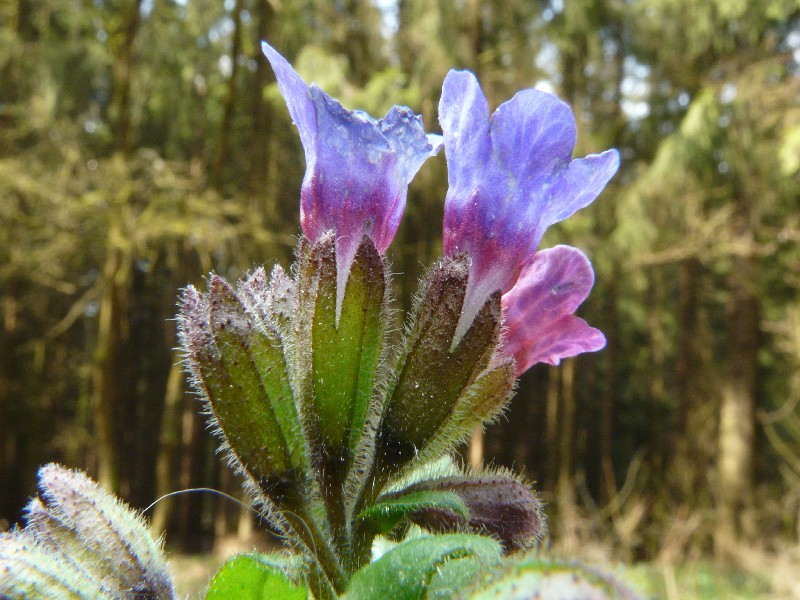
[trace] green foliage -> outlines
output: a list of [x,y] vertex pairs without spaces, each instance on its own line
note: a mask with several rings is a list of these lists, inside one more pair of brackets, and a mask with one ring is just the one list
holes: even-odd
[[374,535],[381,535],[389,532],[405,519],[413,520],[415,515],[423,514],[426,509],[431,509],[452,519],[466,521],[469,517],[469,511],[466,505],[456,493],[449,491],[430,491],[424,490],[381,499],[361,511],[356,518],[356,527],[362,527]]
[[308,591],[303,585],[299,585],[285,574],[280,559],[277,563],[265,555],[245,554],[229,559],[220,569],[211,581],[206,597],[207,600],[266,600],[270,599],[305,600],[309,597]]
[[376,600],[388,597],[400,600],[420,600],[428,598],[451,598],[454,592],[482,573],[488,572],[500,563],[498,543],[485,537],[462,534],[418,537],[405,542],[390,550],[377,560],[354,574],[344,598],[355,600]]

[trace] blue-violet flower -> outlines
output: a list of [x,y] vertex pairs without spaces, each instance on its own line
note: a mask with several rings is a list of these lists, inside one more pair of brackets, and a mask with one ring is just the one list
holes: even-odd
[[334,230],[336,238],[337,282],[337,307],[340,307],[349,270],[363,235],[368,235],[380,252],[384,253],[397,232],[405,207],[408,184],[427,158],[437,153],[441,146],[441,137],[425,134],[421,119],[407,107],[393,106],[382,120],[376,120],[362,111],[349,111],[314,84],[308,86],[286,60],[266,42],[262,42],[262,50],[273,67],[280,90],[299,133],[304,150],[307,166],[301,192],[301,224],[304,234],[313,242],[328,230]]
[[[553,322],[536,312],[543,306],[552,307],[551,302],[538,296],[545,294],[561,295],[560,289],[572,289],[562,278],[570,274],[591,272],[591,266],[574,258],[565,259],[571,268],[558,269],[555,264],[565,251],[537,259],[535,253],[546,229],[593,202],[616,171],[620,162],[616,149],[572,161],[576,138],[576,124],[569,106],[550,94],[531,89],[519,92],[490,116],[488,103],[474,75],[466,71],[450,71],[445,79],[439,110],[448,166],[449,187],[445,203],[443,242],[446,256],[466,253],[471,260],[468,288],[454,342],[461,338],[488,297],[498,289],[502,294],[507,331],[505,348],[515,354],[519,374],[534,362],[556,362],[561,358],[589,349],[599,349],[602,334],[591,328],[582,329],[572,320],[562,321],[564,306],[574,311],[579,293],[567,293],[568,300],[555,302],[559,319]],[[547,332],[549,351],[545,352],[536,337]],[[565,330],[554,323],[570,324]]]

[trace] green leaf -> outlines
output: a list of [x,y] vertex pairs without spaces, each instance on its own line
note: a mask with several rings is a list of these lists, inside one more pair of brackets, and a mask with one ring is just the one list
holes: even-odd
[[225,563],[211,581],[206,600],[305,600],[309,597],[307,588],[303,585],[296,585],[280,567],[262,555],[250,554],[236,556]]
[[423,600],[429,598],[456,598],[456,593],[480,574],[500,564],[501,546],[491,538],[466,534],[450,534],[418,538],[407,541],[392,549],[376,561],[362,568],[353,575],[345,596],[348,600]]
[[512,600],[526,600],[532,598],[543,600],[559,600],[565,598],[582,598],[594,600],[637,600],[639,596],[612,575],[582,564],[548,560],[537,557],[529,557],[522,560],[507,562],[505,568],[495,572],[493,577],[477,582],[470,592],[462,596],[471,600],[494,600],[501,598]]
[[451,521],[459,520],[465,523],[469,516],[469,512],[465,504],[457,494],[447,491],[432,491],[424,490],[382,499],[362,511],[357,517],[357,521],[374,535],[378,535],[390,531],[405,518],[414,519],[414,515],[421,512],[443,514]]

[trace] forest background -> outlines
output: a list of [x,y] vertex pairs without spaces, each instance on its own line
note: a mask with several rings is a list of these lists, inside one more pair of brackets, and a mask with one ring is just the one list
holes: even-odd
[[[36,466],[53,460],[84,469],[140,509],[164,493],[191,487],[212,487],[240,496],[238,483],[221,462],[196,398],[187,391],[176,346],[175,315],[178,289],[214,270],[233,280],[258,263],[289,265],[299,230],[299,189],[304,170],[302,149],[258,42],[267,38],[309,79],[351,107],[380,116],[393,104],[405,104],[422,114],[428,131],[438,131],[436,108],[444,75],[450,67],[474,70],[494,107],[525,86],[554,92],[574,106],[579,128],[579,156],[616,146],[623,157],[620,172],[597,202],[546,235],[543,247],[565,242],[583,249],[593,260],[598,282],[580,314],[609,338],[605,351],[534,368],[524,376],[508,416],[464,449],[465,459],[521,467],[548,504],[552,546],[572,556],[598,548],[606,558],[663,563],[708,558],[748,569],[758,557],[800,568],[800,4],[795,0],[381,0],[225,0],[1,0],[0,5],[0,530],[13,526],[34,486]],[[419,274],[439,256],[446,167],[442,156],[427,163],[411,186],[405,219],[389,252],[399,305],[408,308]],[[187,494],[160,503],[149,513],[172,547],[193,552],[209,550],[216,539],[253,528],[249,514],[212,494]]]

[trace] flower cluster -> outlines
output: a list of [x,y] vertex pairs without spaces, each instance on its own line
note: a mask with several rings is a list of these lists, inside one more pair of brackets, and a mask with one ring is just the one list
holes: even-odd
[[593,287],[593,272],[587,259],[578,250],[562,245],[540,254],[536,251],[546,229],[593,202],[616,171],[620,160],[615,149],[572,161],[576,138],[575,120],[569,107],[552,95],[531,89],[520,92],[490,115],[486,100],[473,73],[452,71],[445,78],[439,112],[448,164],[449,187],[445,203],[443,242],[447,256],[466,253],[471,260],[467,294],[456,338],[462,336],[487,298],[498,289],[503,295],[504,323],[508,329],[505,347],[516,359],[518,374],[540,361],[556,365],[561,358],[602,348],[606,343],[602,334],[571,315]]
[[[587,258],[575,248],[560,246],[537,253],[538,246],[546,229],[594,201],[616,171],[620,162],[616,149],[573,160],[577,126],[570,108],[555,96],[532,89],[521,91],[490,115],[487,101],[474,75],[467,71],[450,71],[445,80],[438,110],[448,167],[449,187],[445,202],[443,240],[445,256],[465,255],[470,260],[467,287],[453,345],[460,341],[489,297],[498,290],[502,295],[503,323],[507,330],[503,349],[515,358],[517,375],[539,362],[558,364],[559,359],[605,347],[604,335],[572,315],[593,286],[593,270]],[[385,251],[396,233],[405,205],[407,185],[427,157],[437,153],[442,141],[423,132],[421,120],[404,107],[394,107],[379,122],[360,112],[349,112],[315,85],[307,86],[284,58],[264,42],[262,48],[272,65],[305,149],[307,168],[301,195],[301,226],[311,242],[332,229],[336,240],[339,306],[352,259],[363,234],[367,234],[381,253]]]
[[[256,269],[235,286],[213,274],[204,293],[190,286],[184,291],[179,323],[186,364],[229,461],[240,472],[256,505],[306,562],[300,571],[286,572],[288,587],[305,580],[317,598],[356,597],[417,597],[407,583],[426,581],[452,556],[464,557],[459,579],[427,582],[431,596],[454,597],[487,569],[500,568],[502,556],[533,547],[547,530],[541,504],[530,486],[509,471],[465,469],[447,458],[474,430],[495,418],[509,403],[518,375],[537,362],[556,364],[562,358],[603,347],[605,337],[573,314],[593,286],[594,274],[586,256],[568,245],[537,251],[545,229],[593,201],[619,166],[615,150],[573,161],[575,123],[569,108],[555,97],[532,90],[523,91],[492,114],[473,74],[454,71],[446,77],[439,112],[443,136],[425,134],[420,117],[404,107],[393,107],[382,120],[347,110],[315,85],[307,85],[278,52],[262,44],[305,150],[307,168],[301,190],[301,236],[291,271]],[[425,161],[444,147],[450,178],[443,223],[444,256],[425,275],[402,334],[391,335],[391,276],[385,256],[403,215],[409,183]],[[373,564],[373,542],[382,535],[401,540],[413,526],[427,531],[428,537],[407,540]],[[387,576],[408,573],[408,582],[386,583]]]

